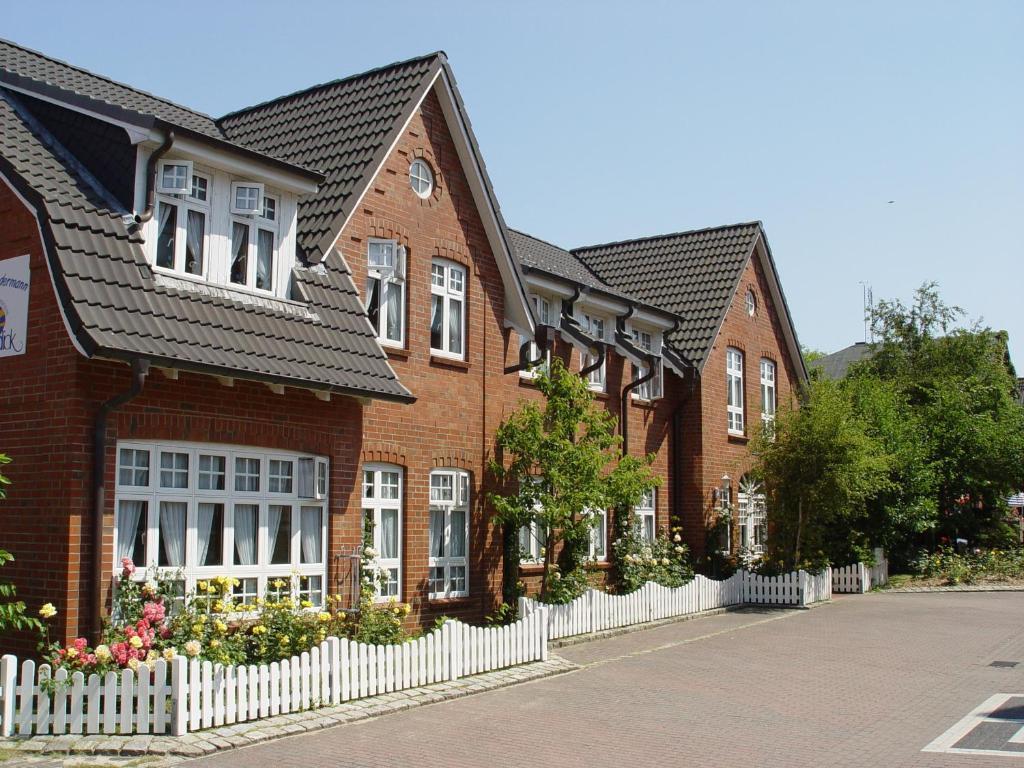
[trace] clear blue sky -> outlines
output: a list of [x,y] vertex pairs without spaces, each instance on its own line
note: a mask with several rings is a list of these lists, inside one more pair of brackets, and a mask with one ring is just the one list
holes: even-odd
[[296,89],[437,49],[448,52],[508,224],[567,247],[755,219],[763,220],[803,344],[830,352],[863,337],[860,280],[873,284],[875,297],[907,297],[925,280],[938,280],[945,297],[989,325],[1010,331],[1013,357],[1024,376],[1024,304],[1021,300],[1024,205],[1024,2],[777,2],[563,3],[548,2],[172,3],[166,15],[153,3],[112,6],[47,1],[5,4],[1,36],[216,116]]

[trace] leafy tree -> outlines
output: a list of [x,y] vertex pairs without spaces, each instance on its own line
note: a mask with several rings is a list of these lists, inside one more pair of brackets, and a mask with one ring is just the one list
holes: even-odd
[[827,380],[811,382],[802,407],[780,409],[772,429],[766,430],[755,440],[753,448],[757,461],[756,472],[764,480],[768,503],[769,525],[772,535],[769,544],[769,561],[787,570],[804,567],[815,568],[836,561],[847,562],[852,554],[860,554],[868,545],[868,501],[889,486],[890,457],[857,413],[849,393],[842,384]]
[[541,601],[568,601],[585,589],[584,565],[591,533],[600,518],[582,513],[589,509],[631,509],[640,499],[644,491],[658,484],[650,469],[650,458],[622,457],[614,416],[594,404],[593,394],[579,376],[568,371],[559,359],[553,361],[549,371],[539,370],[536,381],[544,402],[526,401],[498,428],[497,445],[505,461],[494,461],[489,468],[508,490],[490,495],[497,522],[503,525],[505,548],[504,596],[507,603],[513,602],[519,562],[518,531],[524,526],[536,523],[544,536]]
[[[42,631],[42,623],[34,617],[26,615],[26,606],[24,601],[18,600],[16,587],[12,582],[0,580],[0,634],[16,630],[31,630]],[[6,488],[10,483],[10,479],[0,472],[0,499],[6,498]],[[0,549],[0,566],[14,560],[14,556],[8,551]],[[0,466],[8,464],[12,461],[6,454],[0,454]]]

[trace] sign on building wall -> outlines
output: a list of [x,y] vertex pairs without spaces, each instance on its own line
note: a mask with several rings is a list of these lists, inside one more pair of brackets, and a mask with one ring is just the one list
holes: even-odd
[[24,354],[26,346],[30,279],[30,258],[28,254],[0,261],[0,357]]

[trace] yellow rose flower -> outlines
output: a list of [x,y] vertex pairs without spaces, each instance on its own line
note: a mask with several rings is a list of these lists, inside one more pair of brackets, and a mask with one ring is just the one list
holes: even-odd
[[142,638],[137,635],[133,635],[129,640],[129,645],[134,648],[137,649],[141,648],[143,644]]
[[202,580],[197,582],[197,591],[206,591],[208,587],[208,581]]
[[198,634],[202,633],[203,629],[203,623],[194,623],[192,626],[192,631],[194,634]]
[[176,649],[172,647],[165,649],[162,654],[163,658],[168,661],[172,660],[176,655]]
[[228,628],[226,624],[223,621],[217,620],[214,625],[216,630],[221,633],[226,633]]
[[305,609],[311,608],[313,607],[313,603],[309,600],[302,600],[300,604],[302,608],[307,608]]
[[151,649],[147,654],[146,661],[151,662],[155,661],[160,657],[157,651]]
[[320,621],[325,623],[331,621],[331,614],[327,612],[321,612],[318,614],[318,618]]
[[72,646],[67,648],[66,654],[67,658],[74,658],[78,656],[79,652],[75,647]]
[[212,639],[209,644],[210,647],[215,649],[219,647],[221,643],[220,644],[220,640],[216,639]]
[[52,618],[57,615],[57,611],[53,604],[48,602],[43,605],[39,610],[39,615],[46,619]]
[[272,586],[276,588],[277,589],[281,589],[285,586],[285,582],[284,581],[280,579],[276,579],[273,583],[272,581]]

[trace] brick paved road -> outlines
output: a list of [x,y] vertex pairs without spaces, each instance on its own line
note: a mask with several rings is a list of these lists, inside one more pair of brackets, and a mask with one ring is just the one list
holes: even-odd
[[1024,758],[929,754],[919,751],[993,693],[1024,692],[1024,662],[1017,669],[988,667],[991,660],[1024,660],[1024,594],[1018,593],[853,595],[808,612],[738,612],[561,649],[560,653],[586,667],[566,675],[302,736],[293,737],[195,761],[194,766],[261,766],[313,768],[320,766],[583,766],[781,766],[787,768],[899,766],[1024,766]]

